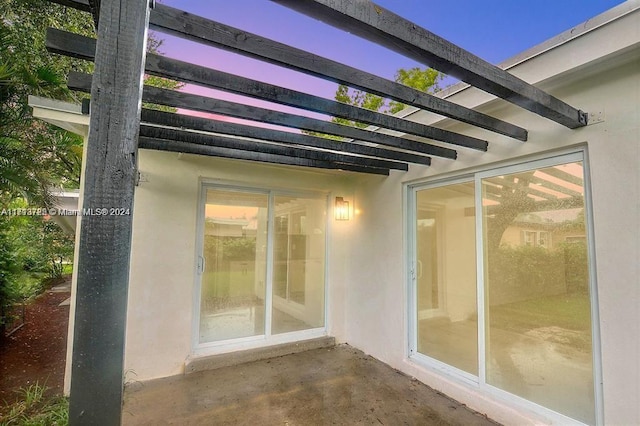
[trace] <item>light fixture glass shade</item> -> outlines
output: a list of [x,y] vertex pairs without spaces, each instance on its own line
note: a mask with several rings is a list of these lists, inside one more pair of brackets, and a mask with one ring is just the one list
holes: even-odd
[[343,197],[336,197],[335,201],[334,212],[335,220],[349,220],[349,202],[344,200]]

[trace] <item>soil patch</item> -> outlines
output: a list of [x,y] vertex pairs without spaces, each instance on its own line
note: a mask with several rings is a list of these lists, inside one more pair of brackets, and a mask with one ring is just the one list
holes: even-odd
[[[69,310],[69,305],[58,306],[70,296],[69,291],[53,291],[49,288],[26,307],[26,324],[6,339],[0,336],[0,406],[14,402],[21,397],[16,391],[23,387],[28,387],[36,382],[48,386],[50,395],[62,394],[63,390]],[[49,284],[53,286],[58,286],[71,278],[70,277]]]

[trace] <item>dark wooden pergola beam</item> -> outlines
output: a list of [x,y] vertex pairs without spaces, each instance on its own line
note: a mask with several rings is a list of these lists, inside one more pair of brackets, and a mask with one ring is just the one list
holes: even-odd
[[[451,149],[398,137],[310,118],[301,120],[306,117],[276,112],[269,110],[220,100],[216,106],[212,106],[210,101],[208,107],[216,110],[208,109],[201,111],[230,115],[220,110],[220,108],[228,110],[242,110],[242,114],[233,116],[246,119],[260,121],[338,136],[356,140],[361,140],[416,152],[452,159],[457,158],[457,152]],[[87,60],[92,60],[91,49],[86,43],[92,40],[85,37],[68,37],[67,33],[49,27],[47,34],[47,49],[52,52]],[[175,91],[158,91],[148,87],[145,91],[145,101],[187,109],[196,109],[195,105],[203,104],[202,99],[213,99],[190,95]],[[457,142],[479,150],[487,151],[488,142],[463,135],[456,135]],[[90,84],[88,77],[84,77],[72,72],[69,76],[69,86],[78,90],[86,91]],[[170,103],[179,101],[172,98],[171,94],[183,98],[179,106]],[[257,117],[266,117],[270,119],[278,119],[278,122],[262,120]],[[301,122],[310,127],[300,127]],[[156,100],[149,100],[148,96],[153,96]],[[185,98],[193,100],[190,105]],[[154,94],[147,94],[151,90]]]
[[586,126],[588,114],[579,110],[514,76],[508,72],[487,62],[465,50],[392,12],[377,5],[369,0],[338,1],[332,0],[270,0],[354,34],[455,77],[478,88],[572,129]]
[[[338,136],[356,140],[360,140],[394,147],[429,155],[436,155],[448,158],[452,158],[451,149],[431,145],[424,143],[383,134],[321,120],[266,109],[182,92],[148,86],[144,86],[143,99],[146,102],[167,106],[223,115],[266,123]],[[68,87],[74,90],[87,91],[91,83],[91,76],[86,74],[71,72],[69,76]]]
[[50,2],[73,8],[85,12],[92,12],[92,9],[89,0],[50,0]]
[[398,151],[391,150],[348,142],[337,141],[325,138],[258,127],[180,114],[146,109],[142,109],[141,122],[182,129],[187,129],[242,137],[279,143],[304,146],[345,153],[371,157],[383,158],[396,161],[427,165],[431,164],[430,157]]
[[269,39],[195,15],[160,4],[153,9],[150,20],[150,27],[159,31],[201,43],[228,50],[271,63],[355,88],[451,118],[523,141],[527,141],[527,131],[520,127],[437,97],[357,69]]
[[170,140],[192,144],[211,146],[276,155],[322,161],[356,165],[374,168],[383,168],[407,171],[409,166],[405,163],[396,162],[385,160],[352,156],[344,154],[304,148],[299,146],[283,145],[231,137],[221,135],[198,133],[196,132],[142,124],[140,128],[140,136],[157,139]]
[[[381,113],[270,84],[155,54],[147,54],[146,70],[149,74],[216,89],[294,107],[377,126],[443,142],[479,150],[486,150],[488,145],[486,141],[479,139]],[[47,47],[50,51],[92,61],[95,49],[95,39],[55,29],[49,28],[47,32]]]
[[96,29],[98,28],[100,15],[101,4],[101,0],[88,0],[89,6],[89,10],[91,13],[93,17],[94,23]]
[[222,147],[201,145],[182,142],[144,137],[140,137],[139,142],[139,148],[182,153],[186,153],[225,158],[245,160],[267,163],[329,169],[334,169],[364,173],[383,175],[389,175],[389,169],[380,169],[372,168],[350,164],[343,164],[332,162],[284,156],[259,152],[246,151]]
[[102,0],[94,79],[90,91],[94,106],[90,118],[83,189],[83,216],[80,222],[80,231],[77,270],[77,281],[71,377],[69,420],[71,425],[118,425],[121,421],[123,389],[123,370],[131,246],[133,198],[137,173],[137,147],[149,8],[147,1]]

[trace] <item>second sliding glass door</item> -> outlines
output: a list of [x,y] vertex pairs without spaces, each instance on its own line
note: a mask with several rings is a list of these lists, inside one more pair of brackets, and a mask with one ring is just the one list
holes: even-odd
[[581,152],[477,173],[467,178],[415,185],[409,195],[411,206],[410,234],[413,256],[411,261],[412,317],[412,358],[476,384],[482,392],[497,393],[530,402],[532,408],[542,407],[556,415],[565,416],[558,423],[569,423],[568,418],[589,425],[598,424],[598,395],[597,344],[592,320],[594,292],[591,276],[584,162]]
[[324,293],[326,196],[294,196],[269,192],[211,187],[205,186],[203,192],[203,217],[200,234],[202,251],[198,263],[200,282],[198,345],[204,345],[260,336],[268,337],[272,335],[324,327]]

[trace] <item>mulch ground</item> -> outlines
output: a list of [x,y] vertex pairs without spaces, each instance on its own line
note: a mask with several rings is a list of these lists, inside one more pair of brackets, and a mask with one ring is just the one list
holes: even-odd
[[[26,324],[9,337],[0,336],[0,407],[15,402],[20,396],[17,391],[23,387],[27,387],[35,383],[44,384],[48,387],[50,395],[62,394],[63,388],[66,352],[67,332],[69,313],[69,306],[58,306],[71,295],[67,292],[54,292],[47,290],[26,307]],[[50,284],[53,286],[62,284],[64,280]]]

